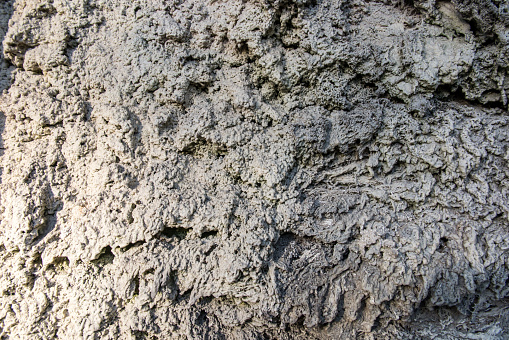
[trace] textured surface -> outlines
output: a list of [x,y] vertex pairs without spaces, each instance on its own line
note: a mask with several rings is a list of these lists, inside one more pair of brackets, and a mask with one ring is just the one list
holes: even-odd
[[1,142],[0,305],[0,339],[376,339],[500,339],[509,338],[509,118],[507,107],[509,44],[509,3],[498,0],[438,2],[428,0],[371,2],[331,0],[257,1],[150,0],[21,0],[0,2],[0,36],[3,40],[0,79]]

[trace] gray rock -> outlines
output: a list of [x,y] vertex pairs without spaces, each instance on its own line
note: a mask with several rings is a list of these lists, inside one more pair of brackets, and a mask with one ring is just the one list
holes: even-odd
[[0,2],[0,37],[3,41],[0,63],[0,167],[0,339],[509,339],[509,118],[508,114],[509,4],[496,0],[456,1],[259,1],[20,0]]

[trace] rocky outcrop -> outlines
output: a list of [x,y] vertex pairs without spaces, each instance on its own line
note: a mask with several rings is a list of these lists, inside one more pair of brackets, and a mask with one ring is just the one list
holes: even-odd
[[137,0],[22,0],[0,2],[0,36],[3,40],[0,80],[1,141],[0,262],[0,339],[364,339],[507,338],[509,326],[509,117],[508,113],[509,3],[496,0],[437,2],[433,0],[398,1],[290,0],[267,1]]

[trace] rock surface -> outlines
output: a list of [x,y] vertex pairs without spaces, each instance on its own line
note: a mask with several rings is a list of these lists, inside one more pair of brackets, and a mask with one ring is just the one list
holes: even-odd
[[19,0],[0,2],[0,37],[3,41],[3,56],[0,62],[1,159],[0,248],[0,339],[509,339],[509,117],[508,112],[509,2],[500,0],[451,1],[268,0]]

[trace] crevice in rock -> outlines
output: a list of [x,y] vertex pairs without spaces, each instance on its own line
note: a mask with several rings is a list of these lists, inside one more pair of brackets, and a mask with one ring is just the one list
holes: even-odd
[[439,245],[437,249],[437,250],[442,252],[446,250],[448,243],[448,238],[446,237],[441,237],[439,241]]
[[154,268],[151,268],[143,272],[143,276],[144,275],[154,274],[155,271]]
[[134,289],[133,296],[138,296],[139,294],[140,279],[139,276],[135,276],[132,281],[134,285]]
[[323,249],[325,248],[332,249],[332,244],[327,244],[316,238],[311,236],[306,236],[298,235],[292,232],[283,232],[280,236],[274,245],[273,259],[275,262],[279,261],[286,251],[287,247],[293,247],[291,254],[295,256],[299,254],[305,249],[316,246],[320,247]]
[[67,256],[61,256],[60,257],[56,257],[46,266],[46,270],[62,271],[69,267],[70,262]]
[[45,218],[45,222],[43,226],[42,227],[38,229],[38,236],[33,240],[34,244],[38,244],[39,243],[55,228],[57,221],[56,213],[51,215],[49,213]]
[[[463,92],[461,86],[457,85],[447,84],[440,84],[436,89],[434,93],[436,99],[442,102],[454,102],[471,106],[476,106],[485,108],[490,109],[500,109],[503,111],[507,111],[507,106],[504,105],[502,101],[491,101],[483,103],[483,102],[476,100],[468,99]],[[495,91],[489,91],[495,95],[499,95],[499,92]],[[485,95],[488,93],[482,93]]]
[[228,151],[227,147],[216,143],[212,143],[208,141],[203,138],[198,138],[197,140],[192,142],[185,146],[180,152],[185,155],[189,155],[195,157],[199,157],[204,154],[208,154],[212,155],[216,157],[223,157],[227,155]]
[[113,263],[115,256],[112,251],[112,247],[108,245],[101,250],[100,255],[96,259],[90,262],[96,265],[104,265]]
[[205,256],[209,256],[218,246],[219,245],[216,244],[212,245],[210,249],[204,253]]
[[183,301],[189,301],[189,300],[191,296],[192,288],[189,289],[182,292],[181,293],[179,288],[178,290],[177,297],[176,299],[176,302],[179,303]]
[[209,322],[207,315],[208,314],[204,311],[200,311],[200,312],[196,320],[196,325],[199,326],[207,326]]
[[212,231],[208,231],[201,234],[201,238],[212,238],[217,237],[218,233],[218,231],[216,230],[210,230]]
[[168,238],[175,238],[179,240],[185,239],[190,230],[186,228],[178,227],[165,227],[161,232],[160,234]]
[[[32,266],[37,268],[41,267],[43,263],[42,264],[42,259],[41,255],[43,255],[39,252],[35,252],[32,257],[31,261]],[[1,248],[0,250],[1,252]]]
[[148,332],[139,330],[133,331],[133,333],[135,340],[156,340],[159,339],[155,336],[154,336],[151,337]]
[[146,241],[145,240],[141,240],[134,243],[131,243],[126,246],[121,248],[120,250],[123,252],[126,252],[131,249],[135,247],[138,247],[146,243]]

